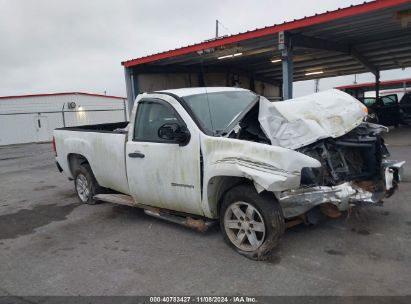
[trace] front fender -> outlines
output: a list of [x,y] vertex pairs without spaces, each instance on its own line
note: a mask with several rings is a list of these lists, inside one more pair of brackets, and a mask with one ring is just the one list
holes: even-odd
[[218,137],[212,137],[204,135],[201,141],[204,165],[204,184],[207,184],[208,180],[215,176],[232,176],[245,177],[253,181],[258,192],[265,190],[270,191],[283,191],[299,187],[302,167],[321,167],[320,161],[290,149],[247,141]]
[[[224,176],[243,177],[251,180],[259,193],[265,190],[274,192],[300,188],[301,170],[305,167],[320,167],[321,165],[319,161],[303,154],[290,149],[247,141],[220,137],[211,137],[202,134],[201,145],[204,166],[203,193],[207,193],[207,186],[211,178],[218,176]],[[209,201],[206,205],[210,205]]]

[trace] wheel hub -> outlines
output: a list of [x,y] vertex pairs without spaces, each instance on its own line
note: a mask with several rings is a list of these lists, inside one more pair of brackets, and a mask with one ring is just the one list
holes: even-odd
[[249,223],[248,223],[245,221],[244,220],[241,224],[241,226],[242,230],[246,231],[250,229],[250,227]]
[[88,180],[87,179],[84,175],[80,173],[77,177],[76,180],[76,188],[78,195],[82,202],[87,202],[90,193],[89,188]]
[[262,244],[264,242],[266,229],[263,218],[259,211],[251,204],[244,202],[235,202],[227,208],[224,217],[224,226],[227,236],[234,245],[240,249],[246,251],[253,251],[259,248]]

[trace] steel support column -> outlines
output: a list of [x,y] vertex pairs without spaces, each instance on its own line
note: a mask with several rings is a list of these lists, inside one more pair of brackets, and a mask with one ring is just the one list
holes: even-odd
[[282,78],[283,82],[282,86],[283,100],[291,99],[293,96],[293,54],[292,45],[290,40],[285,32],[279,32],[279,48],[282,52]]
[[132,85],[130,68],[124,67],[124,73],[126,86],[127,100],[129,112],[130,114],[133,107],[134,99]]
[[127,105],[127,104],[126,100],[123,100],[123,104],[124,116],[124,121],[128,121]]
[[377,70],[375,74],[375,85],[376,99],[378,105],[379,94],[380,88],[380,74],[378,70]]
[[135,99],[139,93],[138,84],[138,80],[135,76],[130,68],[125,67],[124,69],[125,75],[126,88],[127,96],[127,101],[129,114],[131,114],[134,105]]

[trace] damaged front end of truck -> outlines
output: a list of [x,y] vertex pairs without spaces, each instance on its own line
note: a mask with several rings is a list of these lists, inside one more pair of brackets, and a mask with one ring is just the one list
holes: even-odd
[[[397,188],[400,181],[404,162],[400,162],[388,160],[389,154],[381,135],[387,128],[367,123],[363,123],[345,135],[337,138],[330,138],[324,139],[299,149],[297,151],[316,159],[322,164],[320,168],[304,168],[301,173],[301,188],[280,192],[279,197],[284,213],[290,218],[301,215],[317,206],[321,206],[324,213],[334,214],[338,215],[339,211],[344,211],[355,205],[377,205],[382,203],[382,199],[391,196]],[[320,205],[327,204],[325,207]]]
[[336,217],[353,206],[380,205],[383,199],[393,195],[401,179],[404,162],[389,160],[389,153],[384,143],[383,134],[389,131],[386,127],[365,122],[366,109],[359,101],[345,93],[335,90],[331,90],[283,102],[270,102],[263,97],[251,108],[238,118],[227,137],[268,144],[293,150],[318,161],[322,165],[315,167],[303,167],[300,173],[300,187],[274,192],[282,208],[284,217],[288,219],[297,218],[319,210],[331,217]]

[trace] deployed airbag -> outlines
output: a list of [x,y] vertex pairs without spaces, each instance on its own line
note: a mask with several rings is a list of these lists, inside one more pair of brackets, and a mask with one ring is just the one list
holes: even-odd
[[366,115],[366,107],[359,101],[350,95],[339,90],[333,89],[281,102],[271,102],[265,98],[260,99],[258,119],[261,125],[262,130],[269,139],[272,145],[292,149],[296,149],[310,144],[324,138],[330,137],[334,138],[342,136],[353,129],[361,123]]

